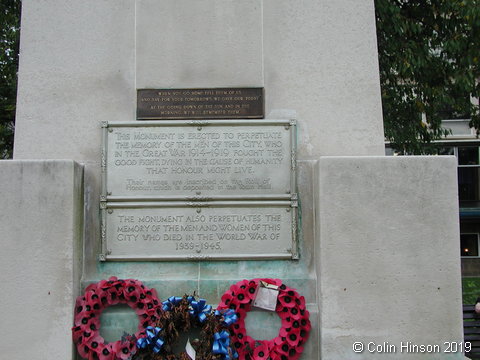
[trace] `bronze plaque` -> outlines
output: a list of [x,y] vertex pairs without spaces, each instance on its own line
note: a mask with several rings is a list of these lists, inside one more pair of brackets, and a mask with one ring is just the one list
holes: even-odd
[[137,260],[141,261],[168,260],[287,259],[296,258],[296,210],[289,201],[263,202],[226,201],[206,203],[162,202],[153,203],[109,202],[104,213],[104,227],[102,232],[105,236],[104,240],[105,260]]
[[264,99],[263,88],[214,88],[210,89],[138,89],[137,94],[137,120],[143,120],[168,119],[227,119],[264,118]]
[[[289,198],[295,190],[296,166],[295,157],[296,126],[294,122],[289,120],[253,120],[236,120],[188,120],[117,122],[106,123],[104,144],[106,192],[115,197],[141,198],[184,199],[199,196],[204,197],[239,198]],[[200,122],[209,124],[201,126],[194,125]]]

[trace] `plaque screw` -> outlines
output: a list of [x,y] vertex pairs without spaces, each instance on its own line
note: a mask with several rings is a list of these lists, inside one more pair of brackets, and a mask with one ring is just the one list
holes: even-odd
[[196,211],[197,213],[201,213],[201,209],[199,208],[197,208]]
[[289,194],[290,194],[290,190],[287,190],[286,193]]
[[289,130],[290,126],[288,125],[286,125],[285,128],[285,130]]
[[289,212],[290,212],[290,208],[287,208],[286,211]]
[[112,192],[107,192],[107,195],[110,196],[112,195]]
[[107,130],[111,133],[114,131],[112,130],[114,129],[110,128]]
[[201,131],[202,129],[202,127],[200,126],[196,128],[198,129],[196,130]]
[[196,195],[200,195],[201,193],[201,191],[197,191],[196,194]]
[[111,214],[113,213],[113,209],[108,209],[108,213]]

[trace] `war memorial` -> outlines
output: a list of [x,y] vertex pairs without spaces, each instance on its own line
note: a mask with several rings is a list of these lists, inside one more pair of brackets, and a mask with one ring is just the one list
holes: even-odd
[[[226,330],[236,310],[241,330],[231,330],[222,341],[229,343],[224,353],[214,347],[207,359],[463,359],[456,162],[454,157],[385,157],[373,0],[23,0],[14,160],[0,162],[0,254],[3,283],[1,335],[2,359],[128,359],[151,340],[160,357],[169,345],[167,331],[153,329],[144,342],[132,342],[130,348],[119,340],[123,332],[135,333],[144,319],[155,325],[155,318],[184,305],[201,325],[216,317]],[[192,358],[191,341],[197,353],[208,357],[191,335],[185,351]],[[106,339],[92,347],[92,332]],[[99,345],[104,355],[93,354]]]

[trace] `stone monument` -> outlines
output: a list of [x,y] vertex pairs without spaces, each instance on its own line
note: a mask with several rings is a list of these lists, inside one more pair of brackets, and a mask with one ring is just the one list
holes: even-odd
[[[385,158],[384,149],[373,1],[201,0],[73,0],[23,0],[21,46],[14,160],[0,162],[0,189],[4,201],[0,213],[4,249],[1,260],[7,297],[3,297],[2,346],[6,358],[74,359],[75,353],[70,333],[75,299],[87,285],[112,276],[138,279],[157,289],[160,299],[195,292],[215,306],[231,284],[241,279],[279,278],[305,296],[313,329],[301,359],[463,358],[462,353],[423,353],[402,351],[402,343],[439,345],[462,341],[461,292],[455,158],[444,157]],[[251,314],[246,330],[255,338],[273,338],[278,334],[279,320],[274,313]],[[135,318],[122,310],[105,315],[102,326],[105,336],[122,328],[135,328]],[[354,348],[356,342],[366,347],[360,352]]]

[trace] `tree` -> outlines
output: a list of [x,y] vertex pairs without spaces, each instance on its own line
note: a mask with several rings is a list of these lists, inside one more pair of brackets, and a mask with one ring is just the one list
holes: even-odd
[[13,150],[13,140],[15,120],[15,109],[17,86],[17,77],[19,46],[21,0],[2,0],[0,3],[0,20],[1,24],[0,31],[0,97],[0,158],[8,158],[12,156]]
[[[441,128],[441,120],[453,117],[471,119],[470,126],[480,130],[480,119],[478,106],[480,70],[480,0],[375,0],[382,98],[385,133],[393,148],[402,153],[417,154],[430,153],[435,150],[432,142],[448,134],[448,130]],[[472,104],[470,97],[477,98],[477,104]]]

